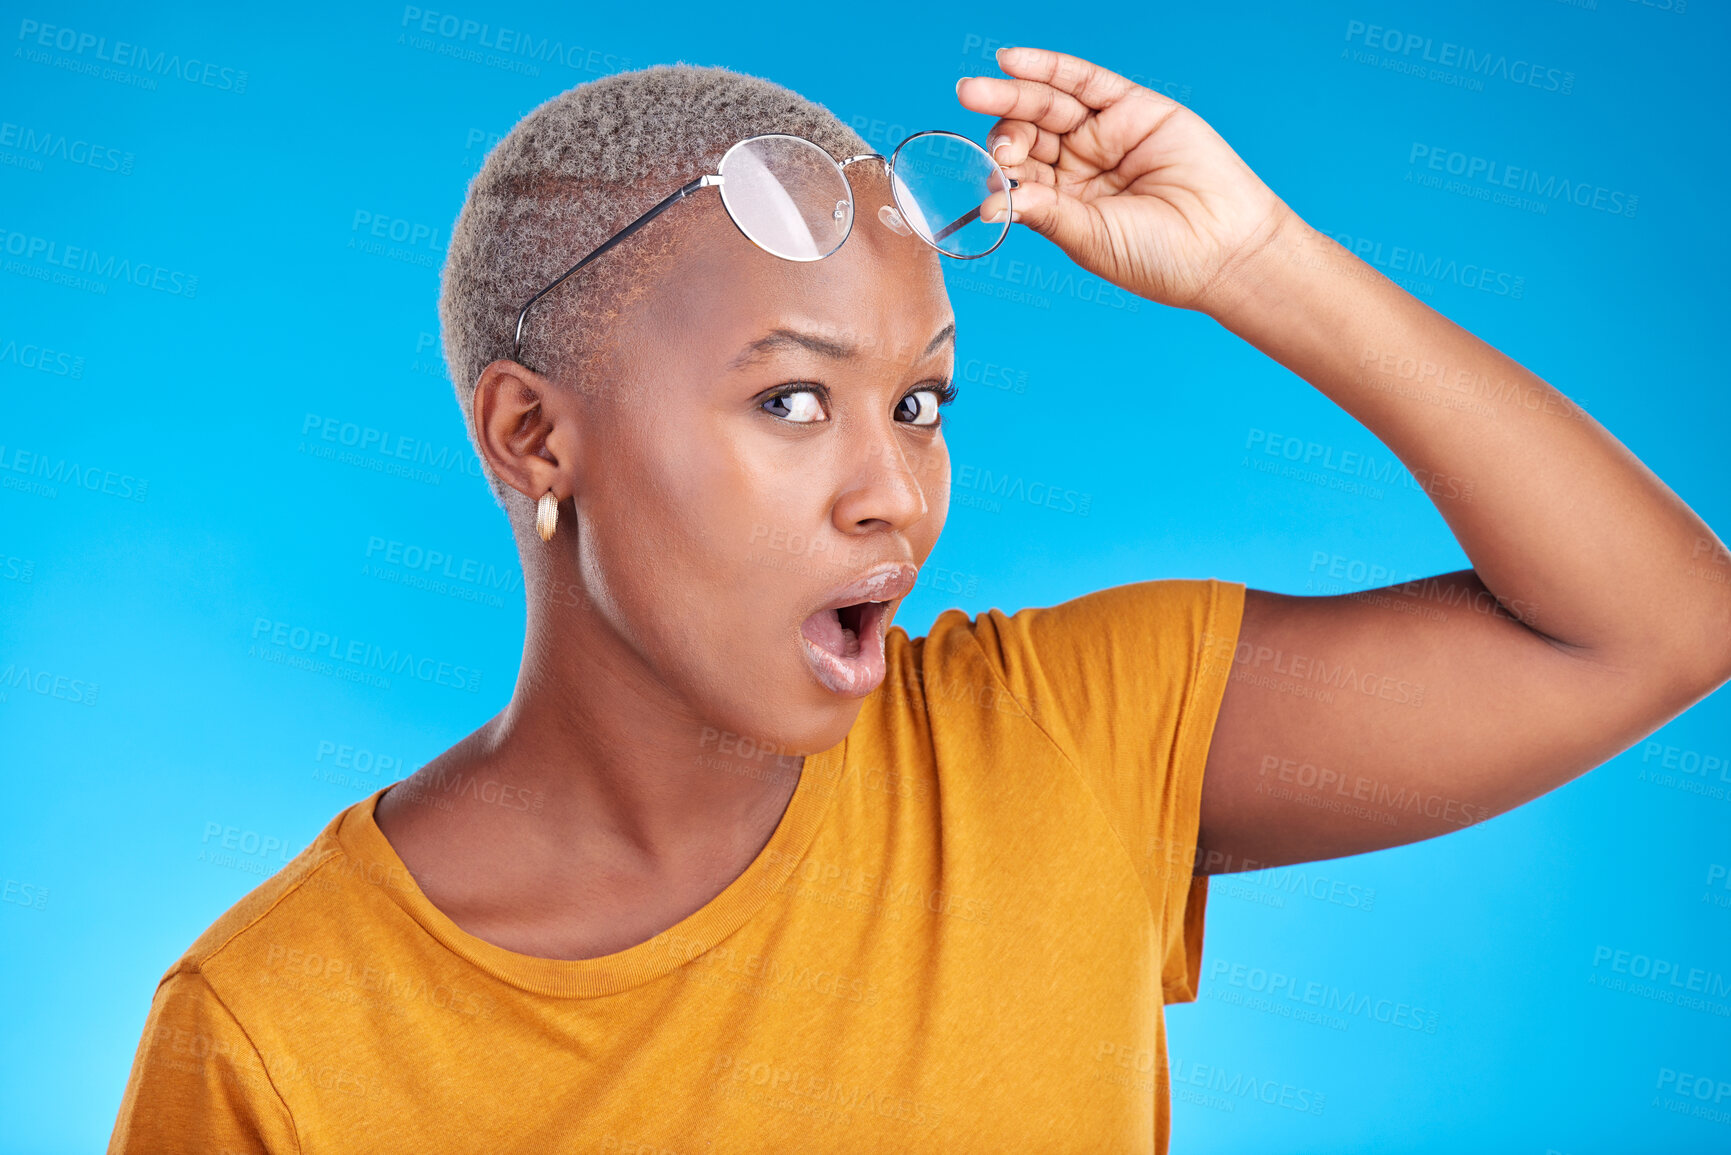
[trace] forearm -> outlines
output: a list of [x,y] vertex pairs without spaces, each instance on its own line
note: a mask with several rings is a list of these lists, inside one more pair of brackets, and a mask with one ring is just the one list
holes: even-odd
[[1417,300],[1294,215],[1267,245],[1212,286],[1204,309],[1229,329],[1316,387],[1366,426],[1397,455],[1436,504],[1486,587],[1517,617],[1553,640],[1611,666],[1724,675],[1731,652],[1731,580],[1723,548],[1704,522],[1596,421],[1536,375]]

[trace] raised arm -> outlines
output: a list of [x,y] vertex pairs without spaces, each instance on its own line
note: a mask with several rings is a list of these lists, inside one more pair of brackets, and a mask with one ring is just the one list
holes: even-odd
[[1218,873],[1326,858],[1415,841],[1480,821],[1551,790],[1631,745],[1731,677],[1731,555],[1701,520],[1603,427],[1546,382],[1405,292],[1294,215],[1199,117],[1177,103],[1075,57],[1018,47],[998,56],[1010,79],[970,78],[957,89],[965,106],[998,115],[999,160],[1025,185],[1014,193],[1018,217],[1095,273],[1152,300],[1205,312],[1316,387],[1383,440],[1437,506],[1474,568],[1342,597],[1295,597],[1248,590],[1240,635],[1207,651],[1203,659],[1232,665],[1204,776],[1198,872]]

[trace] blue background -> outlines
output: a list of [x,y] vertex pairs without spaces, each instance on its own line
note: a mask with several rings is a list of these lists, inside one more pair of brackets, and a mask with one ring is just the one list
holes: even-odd
[[[406,28],[404,6],[365,4],[146,14],[122,4],[10,6],[0,71],[0,436],[0,669],[1,877],[0,1150],[89,1152],[105,1144],[156,980],[204,927],[314,836],[338,809],[411,770],[490,717],[509,698],[523,633],[514,545],[473,460],[437,349],[437,268],[467,184],[492,140],[543,99],[602,72],[684,59],[768,76],[854,120],[984,135],[991,122],[954,101],[956,76],[992,73],[995,44],[1025,42],[1076,53],[1191,105],[1310,223],[1358,242],[1417,295],[1580,401],[1720,532],[1731,526],[1725,359],[1727,17],[1706,5],[1524,0],[1466,5],[1331,3],[976,5],[915,14],[905,7],[696,7],[645,20],[642,6],[460,3],[455,15],[581,45],[576,67],[461,59],[458,38]],[[1411,1004],[1435,1015],[1434,1034],[1353,1017],[1342,1030],[1234,1006],[1209,976],[1197,1004],[1170,1008],[1175,1151],[1699,1152],[1731,1150],[1731,1130],[1658,1086],[1662,1068],[1731,1081],[1731,1018],[1604,987],[1603,947],[1731,975],[1731,892],[1708,878],[1731,861],[1731,779],[1661,767],[1731,754],[1731,694],[1721,691],[1574,784],[1481,826],[1423,844],[1213,884],[1205,963],[1223,959]],[[1096,290],[1049,242],[1017,228],[991,271],[951,267],[962,399],[947,418],[954,461],[1087,494],[1087,514],[958,497],[932,563],[952,575],[916,589],[898,619],[917,635],[946,607],[1018,609],[1141,578],[1218,576],[1288,593],[1330,593],[1468,565],[1440,517],[1417,489],[1354,494],[1250,467],[1269,434],[1348,451],[1387,453],[1337,406],[1207,318]],[[483,672],[475,693],[398,677],[385,689],[262,661],[251,648],[261,618],[407,649]],[[1553,200],[1540,213],[1421,183],[1414,144],[1489,158],[1639,198],[1632,217]],[[1362,24],[1540,64],[1566,93],[1492,77],[1475,86],[1396,71]],[[95,49],[38,48],[30,21],[211,62],[207,83],[94,63]],[[1203,1065],[1324,1095],[1320,1115],[1185,1087]],[[164,268],[163,288],[95,275],[63,285],[36,241]],[[347,425],[426,443],[431,462],[404,476],[373,448],[336,460],[317,430]],[[408,565],[381,567],[376,538],[475,562],[488,577],[419,589]],[[94,470],[95,490],[30,477],[20,451]],[[86,163],[24,148],[24,129],[97,145]],[[1387,266],[1396,246],[1456,266],[1426,277]],[[389,218],[409,240],[368,251],[370,220]],[[1358,905],[1312,897],[1318,879],[1355,887]],[[228,828],[255,853],[220,849]],[[1468,264],[1500,274],[1476,288]]]

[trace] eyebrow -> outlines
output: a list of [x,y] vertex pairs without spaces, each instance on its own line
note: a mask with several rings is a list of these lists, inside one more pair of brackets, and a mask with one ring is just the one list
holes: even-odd
[[[800,347],[832,359],[850,359],[858,356],[860,351],[858,347],[814,333],[779,327],[745,345],[725,366],[730,371],[745,368],[777,350],[793,347]],[[956,323],[952,320],[935,334],[920,356],[925,357],[933,353],[946,341],[955,342]]]

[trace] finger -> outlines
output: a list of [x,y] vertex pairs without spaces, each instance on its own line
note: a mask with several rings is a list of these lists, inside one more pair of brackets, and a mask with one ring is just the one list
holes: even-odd
[[1034,183],[1057,184],[1058,175],[1055,167],[1032,158],[1028,158],[1019,163],[1011,165],[1001,165],[1007,175],[1022,183]]
[[1025,121],[1000,119],[987,134],[987,150],[1005,167],[1021,163],[1030,158],[1051,165],[1056,163],[1061,153],[1061,139],[1059,135]]
[[[1090,251],[1093,244],[1092,234],[1097,226],[1097,217],[1082,201],[1047,184],[1030,182],[1008,193],[1014,212],[1014,220],[1045,236],[1067,252],[1073,253]],[[994,215],[992,210],[1001,208],[1002,194],[994,194],[988,201],[987,210],[981,217],[991,223]]]
[[1072,97],[1086,107],[1097,110],[1107,108],[1137,86],[1127,78],[1076,56],[1049,50],[1025,46],[1006,46],[998,49],[996,55],[998,66],[1011,76],[1048,85]]
[[1008,119],[1027,121],[1059,134],[1068,133],[1084,122],[1093,111],[1073,96],[1042,82],[1012,78],[975,76],[962,78],[957,85],[957,96],[963,105],[971,110]]

